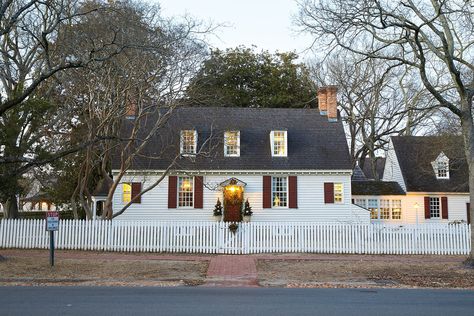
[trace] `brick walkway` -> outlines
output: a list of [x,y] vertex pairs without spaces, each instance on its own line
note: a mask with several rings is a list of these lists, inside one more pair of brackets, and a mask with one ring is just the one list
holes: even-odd
[[221,255],[212,258],[209,265],[205,286],[214,286],[237,287],[258,287],[257,278],[256,258],[251,256],[241,255],[237,256],[227,255]]

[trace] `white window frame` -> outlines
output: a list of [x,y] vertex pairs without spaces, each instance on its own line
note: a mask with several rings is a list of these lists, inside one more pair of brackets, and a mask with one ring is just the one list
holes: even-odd
[[[388,221],[386,220],[401,221],[403,218],[403,214],[402,199],[398,198],[389,197],[381,198],[377,196],[365,198],[355,198],[355,204],[370,210],[369,200],[377,201],[377,218],[372,218],[370,214],[370,221]],[[389,218],[382,218],[382,211],[383,205],[382,201],[387,201],[389,210]],[[395,201],[400,202],[398,203],[400,211],[400,218],[393,218],[393,211],[395,207]],[[361,202],[365,203],[365,207],[360,205]]]
[[[288,209],[289,207],[289,186],[288,177],[286,176],[272,176],[271,193],[271,204],[272,208],[277,208]],[[274,194],[275,192],[284,193],[284,191],[275,191],[274,186],[274,179],[276,178],[281,178],[285,179],[286,183],[286,206],[275,206],[274,203]]]
[[[390,220],[391,218],[391,201],[392,200],[385,198],[379,200],[379,218],[377,219],[384,220]],[[389,211],[388,212],[384,214],[384,209]],[[383,217],[383,216],[387,216],[388,217]]]
[[367,199],[363,198],[357,198],[354,200],[354,204],[365,209],[367,209]]
[[[430,219],[434,219],[437,220],[442,218],[442,213],[441,198],[439,197],[431,196],[433,197],[429,197]],[[438,214],[438,216],[434,216],[432,215],[433,213],[432,208],[435,204],[434,201],[437,200]]]
[[[438,156],[435,161],[431,162],[437,179],[448,179],[450,178],[449,169],[449,159],[442,151]],[[445,175],[440,175],[440,169],[445,171]],[[439,169],[442,164],[443,168]]]
[[[229,130],[224,132],[224,156],[227,157],[240,157],[240,131],[238,130]],[[228,147],[229,149],[227,142],[228,137],[228,133],[237,133],[237,140],[236,151],[238,151],[234,154],[229,154],[228,151]]]
[[[368,198],[367,201],[367,208],[370,212],[370,220],[380,220],[380,199],[378,198]],[[372,218],[372,213],[371,208],[375,208],[376,210],[376,218]],[[376,207],[371,207],[374,205],[370,205],[369,201],[376,201]]]
[[[397,221],[401,221],[403,216],[402,205],[402,200],[400,199],[391,199],[390,201],[391,205],[390,210],[390,219],[393,220]],[[395,207],[395,201],[399,202],[400,218],[394,218],[393,215],[393,210],[399,207]]]
[[[197,149],[197,136],[198,138],[197,131],[195,130],[181,130],[180,133],[180,151],[181,155],[186,156],[192,156],[196,155]],[[193,138],[194,136],[193,152],[184,152],[184,133],[186,132],[193,132],[194,134]]]
[[[443,160],[440,160],[436,162],[437,170],[436,170],[437,172],[436,177],[437,175],[437,179],[449,179],[449,164],[448,162]],[[440,175],[440,171],[443,171],[444,175]],[[440,166],[441,164],[443,168],[441,169],[440,170]]]
[[[182,209],[189,209],[194,208],[195,197],[195,193],[194,176],[178,176],[177,183],[177,208]],[[189,178],[192,188],[192,202],[190,206],[180,206],[180,183],[182,178]]]
[[[287,157],[288,155],[288,142],[287,131],[283,130],[274,130],[276,131],[271,131],[270,134],[271,151],[272,157]],[[283,133],[284,137],[284,146],[285,146],[283,154],[275,154],[275,133]]]
[[[334,197],[333,195],[334,204],[344,204],[344,183],[339,182],[337,183],[333,183],[333,191]],[[341,187],[341,201],[336,201],[336,186],[337,186],[340,185]]]

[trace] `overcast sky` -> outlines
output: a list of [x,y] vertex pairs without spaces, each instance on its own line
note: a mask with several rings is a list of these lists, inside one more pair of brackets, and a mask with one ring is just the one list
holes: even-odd
[[210,37],[211,45],[220,49],[242,45],[249,46],[254,45],[259,49],[265,49],[271,52],[280,51],[295,51],[303,58],[308,57],[309,52],[304,51],[310,46],[311,40],[308,36],[298,35],[292,22],[292,16],[297,13],[297,3],[293,0],[175,0],[158,0],[164,16],[181,16],[187,13],[196,18],[207,21],[229,25],[222,28],[216,33],[220,38]]

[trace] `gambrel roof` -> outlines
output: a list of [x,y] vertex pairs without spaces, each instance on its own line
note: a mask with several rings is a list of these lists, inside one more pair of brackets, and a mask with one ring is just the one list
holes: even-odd
[[[183,157],[178,159],[176,169],[183,170],[352,170],[347,143],[341,120],[337,122],[329,122],[327,116],[321,115],[317,109],[269,108],[202,107],[181,107],[174,110],[166,126],[160,129],[146,147],[142,155],[134,160],[131,170],[162,170],[167,168],[170,162],[179,152],[179,140],[180,130],[196,130],[198,134],[198,149],[205,143],[204,150],[209,154],[192,158]],[[269,135],[272,130],[287,130],[288,144],[288,157],[272,157],[270,150],[270,140]],[[223,133],[227,130],[240,130],[240,157],[224,157],[223,142]],[[112,169],[118,169],[118,160],[114,159]],[[144,124],[145,128],[152,125],[149,118]],[[126,122],[125,128],[130,128],[130,122]]]
[[[399,136],[391,138],[401,171],[408,191],[417,192],[468,192],[468,168],[464,154],[463,144],[463,140],[461,136]],[[443,152],[449,159],[449,179],[437,179],[432,163]]]

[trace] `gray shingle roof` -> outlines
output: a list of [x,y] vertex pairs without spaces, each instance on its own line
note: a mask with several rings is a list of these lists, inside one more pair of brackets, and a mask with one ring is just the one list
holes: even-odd
[[368,157],[367,156],[364,160],[364,164],[362,168],[364,175],[368,178],[366,179],[381,180],[383,177],[384,169],[385,165],[385,161],[386,159],[382,157],[376,157],[375,160],[375,164],[377,173],[377,177],[375,176],[373,171],[372,168],[372,158]]
[[401,187],[397,182],[376,181],[370,180],[365,181],[352,181],[352,195],[372,195],[376,196],[381,195],[405,195],[405,193]]
[[[176,169],[193,170],[351,170],[351,165],[348,148],[342,122],[328,122],[327,116],[321,116],[317,109],[247,108],[219,107],[183,107],[175,109],[166,126],[159,130],[145,148],[142,155],[134,159],[132,169],[137,170],[153,169],[160,170],[167,168],[170,162],[179,152],[179,138],[180,130],[187,129],[195,129],[198,133],[198,148],[203,145],[204,140],[208,140],[204,148],[207,153],[206,157],[199,156],[192,160],[188,158],[179,158]],[[271,157],[269,133],[273,130],[286,130],[288,137],[288,157]],[[223,148],[223,134],[225,130],[240,130],[240,157],[224,157]],[[112,166],[113,170],[118,168],[118,160],[114,158]],[[143,125],[145,130],[151,126],[150,120]]]
[[[391,138],[408,191],[421,192],[468,192],[468,168],[464,154],[463,143],[462,137],[458,136],[398,136]],[[434,171],[431,162],[435,160],[441,152],[444,152],[450,160],[449,167],[450,179],[437,179]]]

